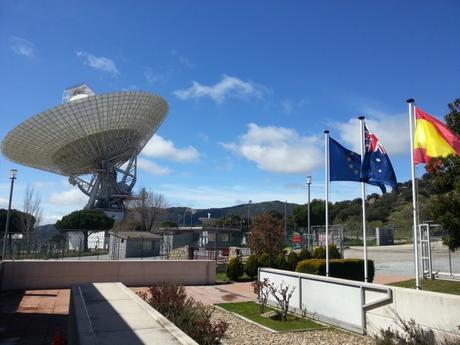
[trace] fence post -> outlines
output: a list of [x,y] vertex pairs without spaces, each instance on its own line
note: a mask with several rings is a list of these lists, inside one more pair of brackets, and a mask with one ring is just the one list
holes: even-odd
[[141,260],[143,260],[144,252],[143,254],[144,246],[144,238],[141,238]]

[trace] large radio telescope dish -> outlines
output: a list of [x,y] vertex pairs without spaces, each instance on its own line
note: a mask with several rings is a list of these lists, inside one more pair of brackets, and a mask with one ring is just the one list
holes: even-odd
[[[65,90],[64,97],[65,103],[40,113],[25,121],[9,132],[2,142],[1,149],[4,156],[17,163],[39,169],[48,171],[69,177],[70,183],[76,185],[90,198],[86,207],[122,211],[125,201],[130,195],[136,180],[136,157],[163,121],[168,110],[167,103],[162,97],[144,92],[121,92],[96,95],[83,83],[82,85]],[[92,175],[89,180],[85,180],[83,175]]]

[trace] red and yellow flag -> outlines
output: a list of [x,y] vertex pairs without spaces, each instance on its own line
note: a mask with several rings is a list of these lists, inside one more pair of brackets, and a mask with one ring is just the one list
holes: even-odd
[[427,163],[432,157],[444,157],[450,154],[455,154],[460,155],[460,138],[454,134],[441,122],[432,116],[424,112],[420,108],[416,108],[416,125],[414,137],[414,164]]

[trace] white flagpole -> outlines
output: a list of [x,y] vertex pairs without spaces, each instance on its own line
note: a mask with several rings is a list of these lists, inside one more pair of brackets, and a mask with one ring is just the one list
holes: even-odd
[[[367,253],[367,235],[366,212],[366,185],[362,180],[361,184],[362,204],[362,216],[363,238],[363,245],[364,267],[364,281],[368,283],[368,276]],[[361,165],[363,164],[365,152],[365,117],[361,115],[358,119],[360,120],[360,125],[361,147]]]
[[407,101],[409,109],[410,140],[411,169],[412,183],[413,213],[413,233],[414,255],[415,275],[416,285],[416,289],[420,289],[419,270],[418,245],[418,231],[417,208],[416,179],[416,173],[414,161],[414,142],[415,110],[414,99],[408,99]]
[[325,242],[326,250],[326,273],[327,278],[329,275],[329,224],[328,213],[329,191],[330,169],[329,164],[330,166],[329,147],[329,131],[325,129],[324,133],[325,145],[325,226],[326,244]]

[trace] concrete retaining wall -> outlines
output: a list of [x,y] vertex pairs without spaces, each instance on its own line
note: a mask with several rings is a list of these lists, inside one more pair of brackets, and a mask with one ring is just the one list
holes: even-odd
[[128,286],[146,286],[161,282],[177,282],[187,285],[200,285],[215,284],[216,261],[208,260],[186,260],[140,261],[134,260],[116,261],[49,261],[5,261],[0,264],[0,290],[25,289],[70,288],[70,285],[97,282],[120,282]]
[[[366,318],[367,332],[372,335],[378,333],[380,329],[393,328],[398,328],[398,324],[395,320],[397,315],[402,319],[408,321],[412,319],[419,325],[426,329],[431,329],[435,335],[441,335],[441,337],[458,336],[460,335],[457,328],[460,324],[460,296],[426,291],[418,291],[414,289],[391,287],[393,295],[392,303],[370,310],[366,312]],[[374,292],[366,291],[366,300],[375,299]]]
[[[399,319],[407,321],[413,320],[420,326],[427,330],[432,330],[434,335],[439,338],[454,337],[460,337],[460,332],[457,327],[460,326],[460,296],[426,291],[359,282],[341,279],[266,268],[260,268],[259,273],[259,280],[267,278],[278,286],[282,283],[295,288],[289,307],[292,312],[301,314],[305,313],[315,319],[357,332],[373,335],[378,334],[381,329],[399,329]],[[269,304],[275,304],[274,298],[269,298]]]

